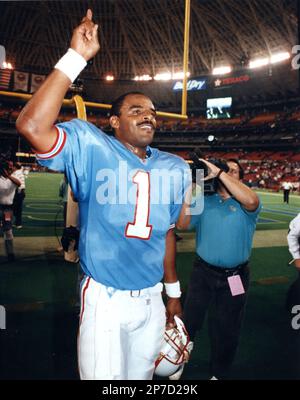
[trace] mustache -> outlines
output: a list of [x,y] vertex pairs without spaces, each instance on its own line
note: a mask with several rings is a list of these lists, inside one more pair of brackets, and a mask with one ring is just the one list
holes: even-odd
[[143,121],[137,124],[137,126],[140,126],[145,124],[150,125],[155,129],[155,126],[153,122],[149,120],[150,121]]

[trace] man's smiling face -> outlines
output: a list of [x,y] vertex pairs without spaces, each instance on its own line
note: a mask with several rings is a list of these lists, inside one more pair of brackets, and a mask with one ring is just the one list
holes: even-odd
[[138,94],[130,94],[126,96],[120,109],[120,116],[112,116],[110,122],[115,131],[115,136],[122,142],[128,143],[133,146],[140,148],[144,148],[152,142],[156,126],[156,110],[151,100],[146,96]]

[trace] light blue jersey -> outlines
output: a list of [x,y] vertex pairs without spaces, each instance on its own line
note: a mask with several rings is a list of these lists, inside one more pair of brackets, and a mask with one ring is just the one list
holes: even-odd
[[196,251],[199,256],[207,262],[215,266],[230,268],[234,267],[247,261],[251,255],[252,242],[258,216],[261,209],[261,204],[255,211],[251,212],[244,209],[237,200],[231,197],[224,201],[218,193],[214,193],[216,194],[204,196],[204,208],[202,213],[198,215],[193,215],[191,221],[191,227],[195,227],[196,231]]
[[161,280],[163,275],[163,260],[165,252],[165,240],[167,231],[178,219],[186,190],[190,183],[190,169],[184,160],[177,156],[148,147],[147,152],[148,157],[143,161],[129,150],[113,136],[108,136],[93,125],[77,118],[69,122],[57,125],[58,135],[57,141],[49,153],[36,155],[40,164],[54,170],[65,172],[75,197],[79,202],[80,231],[79,255],[84,272],[95,280],[107,286],[123,290],[136,290],[153,286]]

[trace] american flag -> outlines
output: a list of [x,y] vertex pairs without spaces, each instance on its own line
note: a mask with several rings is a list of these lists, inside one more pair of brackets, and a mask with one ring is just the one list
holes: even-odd
[[10,69],[0,69],[0,89],[9,89],[11,76],[12,72]]

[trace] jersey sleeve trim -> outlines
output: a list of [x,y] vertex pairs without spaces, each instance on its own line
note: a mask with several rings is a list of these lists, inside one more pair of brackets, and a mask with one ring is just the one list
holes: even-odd
[[60,153],[64,146],[66,141],[66,134],[64,130],[62,128],[55,126],[57,133],[57,137],[55,142],[51,149],[48,152],[44,153],[37,153],[36,156],[39,159],[46,160],[44,159],[49,159],[54,157],[59,153]]

